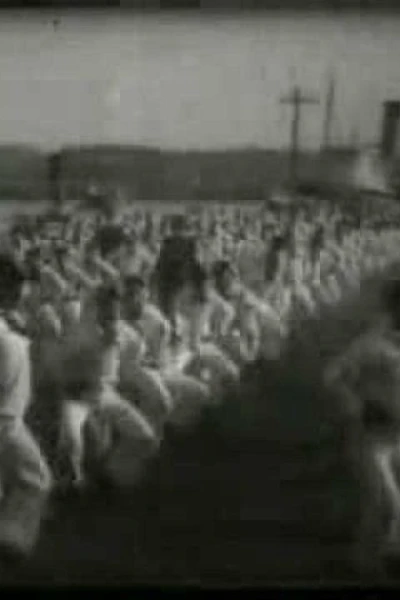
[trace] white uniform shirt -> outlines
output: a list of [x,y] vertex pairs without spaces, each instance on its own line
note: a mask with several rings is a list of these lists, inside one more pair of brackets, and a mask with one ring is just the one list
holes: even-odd
[[146,345],[145,341],[138,331],[137,331],[125,321],[119,321],[118,337],[119,357],[119,376],[121,380],[129,380],[130,378],[132,366],[138,364],[142,359],[146,351]]
[[238,268],[241,280],[250,286],[260,283],[264,280],[265,262],[266,249],[264,243],[258,240],[244,240],[240,242],[238,249],[237,260]]
[[284,330],[282,322],[278,314],[267,303],[260,300],[247,290],[243,290],[239,298],[238,312],[246,313],[248,309],[249,313],[253,313],[258,323],[260,340],[260,350],[263,355],[268,356],[277,352],[284,335]]
[[146,356],[157,363],[164,361],[170,338],[171,327],[168,321],[157,307],[151,303],[147,303],[140,318],[132,325],[138,330],[146,344]]
[[215,290],[210,290],[209,301],[207,309],[208,315],[208,324],[209,332],[212,336],[217,338],[225,334],[230,324],[234,320],[235,314],[235,310],[232,305],[219,295]]
[[4,417],[15,419],[23,419],[31,398],[31,370],[29,350],[29,340],[11,330],[3,317],[0,317],[0,419]]
[[153,269],[156,262],[156,256],[152,253],[148,247],[143,244],[138,244],[133,255],[127,257],[122,261],[121,268],[122,275],[131,275],[133,274],[141,276],[146,276]]

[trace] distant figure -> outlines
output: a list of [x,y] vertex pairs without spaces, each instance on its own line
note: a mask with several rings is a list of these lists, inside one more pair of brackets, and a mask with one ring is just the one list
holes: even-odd
[[165,238],[161,246],[159,258],[156,268],[156,272],[158,279],[158,289],[160,306],[166,317],[170,320],[172,327],[172,337],[176,339],[177,331],[177,318],[179,293],[183,288],[186,281],[191,277],[194,267],[197,263],[197,246],[195,238],[187,234],[185,217],[179,215],[172,219],[170,224],[171,230],[171,235]]
[[170,326],[168,322],[157,307],[150,302],[148,289],[144,280],[140,277],[136,275],[128,275],[124,281],[125,294],[124,295],[124,317],[127,323],[139,332],[146,344],[146,359],[153,367],[157,368],[165,364],[167,355],[170,337]]
[[265,264],[265,279],[266,283],[272,283],[275,279],[279,267],[280,261],[280,256],[281,252],[285,247],[285,238],[281,235],[275,235],[271,241],[270,246],[267,252]]
[[96,240],[98,246],[103,257],[109,255],[121,247],[126,240],[126,236],[121,226],[116,224],[109,223],[101,227],[100,227],[97,233]]
[[318,257],[324,245],[324,228],[320,223],[316,229],[312,237],[310,247],[311,260],[314,264],[318,259]]

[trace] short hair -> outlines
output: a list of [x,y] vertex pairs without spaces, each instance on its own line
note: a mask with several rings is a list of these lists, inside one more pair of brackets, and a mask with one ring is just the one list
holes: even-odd
[[185,215],[178,214],[176,215],[172,215],[170,218],[170,224],[171,232],[176,233],[180,233],[184,231],[187,227],[187,220],[185,216]]
[[219,260],[215,261],[212,267],[212,276],[215,280],[219,280],[226,272],[230,271],[234,272],[234,268],[232,264],[227,260]]
[[26,258],[29,260],[37,260],[41,258],[42,252],[40,246],[33,246],[28,250],[26,254]]
[[286,236],[282,234],[278,234],[273,237],[271,244],[271,250],[275,250],[276,251],[280,250],[285,247],[285,246],[287,242]]
[[142,289],[146,287],[146,285],[144,279],[140,276],[136,274],[130,274],[125,277],[124,282],[124,287],[125,291],[128,288],[137,287]]
[[109,302],[116,301],[120,301],[122,298],[122,292],[121,287],[116,283],[111,284],[102,284],[97,287],[95,294],[95,299],[97,306],[105,307]]

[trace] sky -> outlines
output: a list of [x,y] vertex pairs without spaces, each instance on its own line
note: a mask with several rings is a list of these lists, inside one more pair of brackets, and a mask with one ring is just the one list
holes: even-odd
[[291,108],[279,102],[296,82],[308,93],[320,99],[320,105],[306,105],[302,111],[301,144],[307,148],[318,148],[321,142],[322,119],[329,74],[335,73],[336,97],[332,136],[334,143],[343,144],[358,135],[361,143],[371,143],[379,139],[383,100],[400,98],[400,16],[374,14],[370,16],[274,13],[209,15],[145,14],[106,11],[91,13],[38,11],[34,12],[0,12],[0,143],[37,144],[48,150],[67,144],[114,143],[155,146],[167,149],[219,149],[245,147],[283,148],[289,144]]

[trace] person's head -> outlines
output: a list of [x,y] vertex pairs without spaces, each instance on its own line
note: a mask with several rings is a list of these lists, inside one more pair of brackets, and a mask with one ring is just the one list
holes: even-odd
[[271,246],[270,251],[273,252],[279,252],[284,249],[287,244],[287,240],[286,240],[284,235],[282,234],[278,234],[273,237],[273,238],[271,242]]
[[40,247],[38,246],[34,246],[28,250],[26,254],[25,261],[25,263],[29,266],[34,266],[39,267],[42,261],[42,252]]
[[384,310],[386,310],[390,319],[395,330],[400,330],[400,280],[395,279],[388,282],[384,288],[383,293],[383,304]]
[[232,297],[235,293],[239,279],[237,272],[231,263],[226,260],[220,260],[215,262],[212,271],[215,288],[221,295],[227,298]]
[[143,311],[148,295],[145,281],[140,276],[134,275],[128,275],[124,281],[123,304],[124,313],[128,319],[136,319],[140,317]]
[[7,255],[0,255],[0,308],[5,310],[16,309],[18,306],[22,298],[26,277],[25,273],[21,267],[10,257]]
[[128,254],[134,253],[136,250],[138,246],[138,237],[136,233],[132,231],[129,235],[126,235],[124,246],[124,252]]
[[119,320],[121,313],[121,301],[122,295],[119,286],[115,284],[109,284],[107,285],[100,285],[96,292],[95,300],[96,308],[96,316],[98,324],[104,329],[112,329]]
[[184,215],[174,215],[170,220],[170,230],[172,235],[183,235],[186,233],[187,225],[186,219]]

